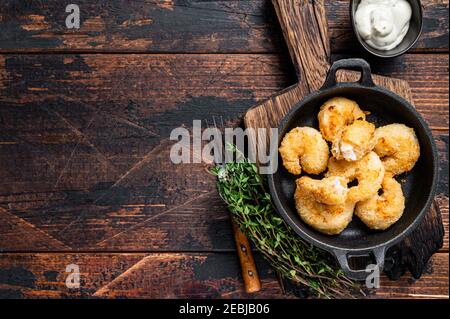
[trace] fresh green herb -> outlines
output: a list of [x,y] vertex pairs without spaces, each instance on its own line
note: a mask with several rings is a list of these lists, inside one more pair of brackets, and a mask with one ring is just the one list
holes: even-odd
[[266,190],[265,182],[259,173],[256,165],[247,161],[240,152],[228,144],[238,155],[239,161],[213,167],[212,171],[218,178],[217,186],[219,194],[226,203],[234,218],[241,229],[276,270],[285,277],[302,286],[309,288],[311,292],[320,297],[329,298],[349,298],[354,297],[356,293],[362,293],[358,284],[345,276],[330,254],[313,246],[300,238],[279,216],[275,210],[270,195]]

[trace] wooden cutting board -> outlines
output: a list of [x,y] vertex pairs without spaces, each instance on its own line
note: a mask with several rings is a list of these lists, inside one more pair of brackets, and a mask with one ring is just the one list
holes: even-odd
[[[298,83],[275,94],[265,101],[248,110],[244,118],[245,127],[262,128],[278,127],[281,120],[290,109],[305,96],[311,92],[318,90],[322,85],[330,65],[330,49],[325,11],[324,0],[272,0],[281,26],[298,79]],[[444,230],[440,214],[434,202],[432,207],[419,227],[401,243],[393,247],[388,251],[386,259],[387,273],[392,279],[396,279],[408,269],[416,279],[420,277],[431,256],[443,245]],[[373,75],[374,82],[378,85],[387,88],[408,100],[413,104],[410,87],[406,81],[392,78]],[[356,81],[359,77],[358,73],[344,70],[338,73],[338,81]],[[389,268],[389,260],[393,266]]]

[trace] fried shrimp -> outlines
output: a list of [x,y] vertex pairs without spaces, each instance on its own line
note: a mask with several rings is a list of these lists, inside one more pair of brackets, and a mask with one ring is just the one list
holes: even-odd
[[361,110],[356,102],[343,97],[335,97],[325,102],[321,107],[318,114],[319,128],[325,140],[332,142],[339,136],[343,128],[348,125],[353,123],[355,120],[360,119],[365,120],[365,113]]
[[375,133],[375,125],[364,120],[356,120],[351,124],[344,127],[339,135],[333,141],[332,148],[331,150],[334,157],[339,160],[342,159],[349,161],[354,161],[360,159],[374,148],[375,144],[374,131]]
[[330,205],[337,205],[344,204],[347,198],[348,191],[347,184],[347,179],[338,176],[328,177],[318,180],[305,176],[300,178],[297,182],[297,186],[302,189],[305,193],[309,193],[313,199],[320,203]]
[[380,157],[387,172],[397,175],[410,171],[414,166],[420,155],[420,148],[418,139],[413,129],[408,127],[405,125],[396,123],[380,127],[375,130],[375,134],[376,144],[374,150]]
[[320,232],[330,235],[338,234],[344,230],[351,221],[355,204],[354,203],[346,202],[340,205],[328,205],[320,203],[313,198],[309,192],[299,185],[299,180],[298,178],[296,191],[294,195],[297,210],[301,218],[304,222]]
[[329,156],[329,151],[327,143],[322,137],[319,131],[310,127],[297,127],[288,132],[284,137],[281,143],[279,150],[285,168],[291,173],[297,175],[301,173],[302,169],[307,173],[312,174],[319,174],[326,169]]
[[355,213],[369,228],[379,230],[384,230],[388,228],[393,224],[399,220],[403,213],[405,206],[405,199],[400,185],[391,175],[387,174],[383,179],[382,186],[383,193],[380,195],[377,194],[369,199],[361,202],[357,203]]
[[368,199],[375,195],[380,188],[385,172],[384,166],[377,154],[371,151],[360,160],[358,161],[349,162],[344,160],[336,160],[335,158],[331,158],[328,165],[328,170],[325,177],[337,176],[341,176],[345,178],[350,182],[356,179],[358,181],[358,185],[349,188],[348,197],[347,201],[353,202],[354,203]]

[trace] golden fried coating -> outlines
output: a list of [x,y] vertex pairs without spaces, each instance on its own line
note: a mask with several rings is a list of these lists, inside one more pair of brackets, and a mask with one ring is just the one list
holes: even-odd
[[325,177],[338,176],[347,178],[349,182],[353,181],[355,178],[358,182],[358,185],[349,188],[348,197],[348,201],[355,203],[364,200],[368,199],[375,195],[380,188],[385,172],[384,166],[376,153],[370,152],[358,161],[349,162],[344,160],[336,160],[335,158],[331,158],[328,165],[328,170]]
[[291,173],[297,175],[301,173],[302,169],[307,173],[312,174],[319,174],[326,169],[329,156],[329,149],[327,143],[322,137],[319,131],[310,127],[298,127],[293,129],[285,135],[281,143],[279,150],[285,168]]
[[420,155],[420,145],[414,130],[402,124],[395,123],[377,128],[375,131],[376,144],[374,150],[380,157],[387,172],[391,173],[393,175],[398,175],[411,170],[417,161]]
[[375,125],[364,120],[356,120],[351,124],[344,127],[339,135],[333,141],[331,152],[335,158],[339,160],[343,159],[349,161],[354,161],[360,159],[374,148],[375,144],[374,131],[375,133]]
[[365,120],[365,113],[361,110],[356,102],[343,97],[335,97],[325,102],[322,106],[318,114],[319,128],[325,140],[332,142],[340,135],[343,128],[348,125],[353,123],[355,120],[360,119]]
[[388,228],[393,224],[399,220],[403,213],[405,206],[405,199],[400,185],[391,175],[386,175],[383,180],[382,185],[383,194],[379,195],[377,194],[369,199],[361,202],[357,203],[355,213],[369,228],[379,230],[384,230]]
[[330,205],[340,205],[345,203],[347,199],[347,195],[349,190],[347,186],[347,179],[343,177],[335,176],[331,177],[327,177],[320,180],[313,179],[307,176],[303,176],[297,180],[297,186],[302,189],[305,193],[309,193],[313,199],[320,203]]
[[297,211],[304,222],[320,232],[330,235],[338,234],[344,230],[351,221],[355,204],[347,202],[340,205],[328,205],[317,202],[311,195],[309,192],[305,191],[303,187],[299,187],[299,180],[297,180],[297,187],[294,196]]
[[358,170],[358,161],[350,162],[343,160],[337,160],[336,158],[332,157],[329,160],[328,165],[328,169],[326,173],[325,174],[326,177],[337,176],[343,177],[350,181],[354,180]]
[[[413,129],[401,124],[392,124],[377,128],[366,120],[366,113],[362,111],[356,102],[343,97],[334,97],[325,102],[318,113],[319,131],[310,127],[296,127],[285,135],[279,148],[284,167],[291,173],[297,175],[303,172],[310,174],[320,174],[328,168],[323,179],[314,179],[305,175],[297,179],[294,197],[297,212],[305,223],[322,233],[330,235],[339,234],[347,227],[354,212],[368,228],[384,231],[400,219],[405,208],[405,198],[400,184],[395,180],[394,176],[411,170],[420,156],[419,142]],[[331,152],[333,157],[330,157],[327,141],[332,143]],[[358,184],[348,186],[356,180]]]

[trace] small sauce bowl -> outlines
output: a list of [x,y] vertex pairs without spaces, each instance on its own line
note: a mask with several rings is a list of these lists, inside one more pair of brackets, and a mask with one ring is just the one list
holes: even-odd
[[355,24],[354,16],[358,6],[361,0],[350,0],[350,14],[352,26],[355,35],[358,41],[363,48],[370,53],[378,57],[385,58],[392,58],[400,55],[406,52],[415,45],[421,35],[423,22],[423,15],[422,8],[421,4],[419,0],[408,0],[411,6],[412,14],[410,22],[409,29],[406,35],[400,44],[396,47],[390,50],[379,50],[368,45],[364,40],[359,34]]

